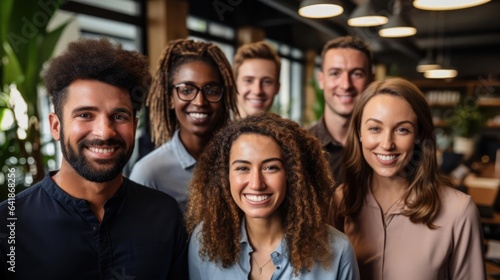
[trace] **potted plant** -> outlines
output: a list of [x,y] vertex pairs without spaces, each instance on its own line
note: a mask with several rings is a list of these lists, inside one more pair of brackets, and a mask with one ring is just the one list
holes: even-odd
[[470,158],[474,152],[474,138],[482,128],[484,120],[482,115],[478,109],[477,103],[469,104],[464,102],[453,109],[448,122],[453,134],[455,135],[454,140],[454,145],[453,149],[455,153],[459,153],[464,155],[464,159]]
[[[68,21],[49,31],[47,27],[51,18],[58,9],[61,1],[42,1],[34,2],[30,0],[2,0],[2,7],[0,11],[0,123],[2,129],[0,133],[0,169],[6,174],[7,170],[14,170],[16,186],[26,186],[25,179],[29,177],[31,182],[35,183],[44,177],[47,159],[42,152],[43,144],[40,135],[39,109],[37,105],[38,93],[37,89],[41,82],[40,73],[44,63],[52,56],[55,47]],[[18,92],[22,99],[26,104],[26,109],[21,119],[14,113],[15,107],[19,102],[13,98],[13,91]],[[6,188],[0,191],[0,201],[7,197]],[[23,127],[18,124],[28,122]],[[20,191],[21,187],[15,190]]]

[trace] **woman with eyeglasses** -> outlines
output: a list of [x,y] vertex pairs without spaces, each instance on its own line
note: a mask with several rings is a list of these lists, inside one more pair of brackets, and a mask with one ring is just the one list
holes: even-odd
[[174,197],[178,202],[181,208],[185,209],[187,198],[187,187],[197,160],[205,146],[217,130],[226,124],[232,115],[238,115],[236,103],[236,88],[230,65],[221,50],[216,46],[210,43],[181,39],[170,42],[166,47],[160,59],[157,71],[154,77],[146,105],[149,106],[152,138],[157,148],[135,164],[130,175],[130,179],[149,187],[162,191]]

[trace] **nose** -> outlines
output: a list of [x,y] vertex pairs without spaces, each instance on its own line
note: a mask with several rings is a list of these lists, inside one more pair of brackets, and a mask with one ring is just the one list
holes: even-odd
[[207,104],[208,100],[207,102],[204,96],[203,96],[204,94],[201,89],[196,96],[195,99],[192,100],[191,103],[198,106],[202,106],[206,104]]
[[254,80],[252,83],[251,88],[252,93],[254,93],[258,94],[262,92],[262,82],[258,80]]
[[116,132],[112,122],[108,117],[101,117],[97,119],[96,118],[95,124],[94,131],[93,129],[93,134],[99,138],[99,139],[106,140],[113,138],[116,134]]
[[342,89],[346,90],[350,89],[352,84],[351,81],[350,74],[346,71],[344,72],[343,72],[340,78],[339,84]]
[[249,184],[250,189],[255,190],[261,190],[265,188],[265,184],[261,174],[260,170],[253,170],[251,174],[251,176]]
[[394,140],[393,137],[393,133],[389,131],[387,131],[387,132],[383,134],[381,141],[381,147],[385,150],[391,150],[395,148]]

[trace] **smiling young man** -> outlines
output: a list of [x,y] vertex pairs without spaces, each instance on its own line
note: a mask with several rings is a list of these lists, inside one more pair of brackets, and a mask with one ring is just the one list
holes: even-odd
[[[63,156],[60,169],[49,173],[43,180],[16,196],[15,212],[16,220],[15,245],[8,241],[4,226],[0,232],[0,259],[5,279],[133,279],[187,279],[187,261],[186,256],[187,238],[179,207],[173,198],[165,194],[134,183],[121,175],[122,170],[132,154],[137,123],[136,113],[141,107],[149,86],[149,77],[147,59],[137,52],[127,51],[105,39],[97,40],[82,40],[71,43],[65,53],[53,60],[44,74],[45,85],[52,98],[55,112],[50,114],[49,119],[51,133],[55,140],[60,142]],[[4,201],[0,206],[0,216],[3,221],[7,221],[8,204]],[[15,251],[15,270],[7,261],[11,259],[11,251]]]
[[279,76],[280,76],[281,63],[279,55],[270,45],[263,41],[243,45],[238,49],[234,59],[233,71],[237,86],[238,92],[237,103],[241,118],[261,112],[269,111],[273,103],[274,99],[280,88]]
[[317,124],[310,128],[310,132],[318,138],[323,148],[327,153],[327,159],[330,165],[336,183],[340,183],[340,162],[342,150],[345,143],[351,115],[355,105],[360,95],[373,80],[372,65],[372,54],[367,44],[361,40],[350,36],[346,36],[333,39],[327,42],[324,46],[322,53],[322,67],[318,75],[319,86],[323,90],[325,102],[324,114]]

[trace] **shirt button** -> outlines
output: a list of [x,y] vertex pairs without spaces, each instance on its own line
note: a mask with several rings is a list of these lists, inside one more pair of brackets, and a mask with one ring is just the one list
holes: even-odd
[[94,226],[93,229],[93,231],[97,231],[98,227],[97,229],[97,226]]

